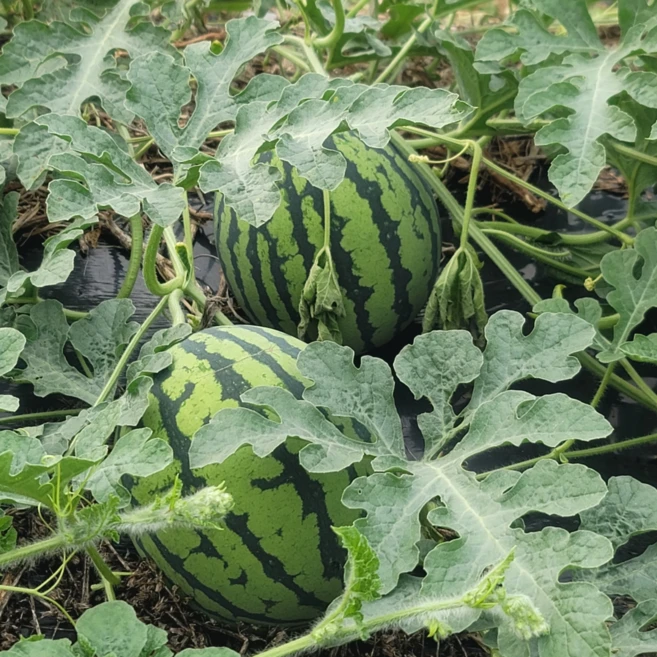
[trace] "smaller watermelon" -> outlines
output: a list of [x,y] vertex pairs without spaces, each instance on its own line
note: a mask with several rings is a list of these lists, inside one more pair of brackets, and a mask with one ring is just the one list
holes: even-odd
[[205,329],[171,348],[173,366],[156,375],[144,424],[173,447],[175,463],[165,471],[138,481],[131,490],[136,503],[145,504],[172,486],[176,474],[180,477],[186,496],[207,485],[224,484],[236,502],[223,531],[167,530],[137,539],[138,550],[152,558],[168,578],[210,615],[224,620],[276,625],[295,624],[314,619],[340,593],[345,555],[331,527],[351,524],[357,515],[343,506],[340,499],[345,488],[359,473],[355,468],[331,474],[309,474],[299,465],[297,454],[303,444],[289,441],[267,458],[257,458],[250,447],[242,447],[223,463],[192,471],[189,466],[188,451],[194,433],[220,409],[238,406],[241,393],[260,385],[281,386],[300,398],[306,383],[296,367],[296,358],[306,344],[278,331],[252,326]]
[[[352,133],[339,133],[327,139],[326,147],[341,152],[347,163],[345,178],[330,194],[330,252],[345,313],[337,321],[343,342],[360,354],[386,343],[411,323],[427,302],[438,273],[441,252],[440,229],[437,205],[430,190],[414,168],[392,144],[382,149],[370,148]],[[261,156],[260,161],[278,169],[282,179],[278,184],[283,201],[270,221],[257,229],[240,219],[219,194],[215,205],[217,250],[224,274],[241,307],[252,322],[296,335],[300,318],[299,305],[316,257],[324,245],[324,194],[269,151]],[[312,333],[303,337],[314,339]]]

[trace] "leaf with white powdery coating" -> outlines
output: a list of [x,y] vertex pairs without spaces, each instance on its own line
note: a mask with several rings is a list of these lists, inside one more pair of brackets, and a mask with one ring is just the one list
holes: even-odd
[[103,15],[79,8],[76,12],[77,25],[56,21],[47,25],[38,21],[27,21],[16,26],[13,37],[4,48],[0,61],[0,84],[19,86],[7,99],[7,117],[18,117],[34,107],[45,107],[56,113],[79,116],[82,103],[96,97],[109,116],[128,124],[133,118],[123,105],[123,98],[128,85],[120,77],[113,54],[118,50],[126,52],[133,57],[156,50],[175,54],[175,50],[169,45],[169,31],[149,23],[148,12],[135,13],[135,9],[145,10],[145,5],[135,0],[118,0],[111,5]]
[[430,401],[433,408],[430,413],[424,413],[418,416],[418,424],[424,438],[425,450],[440,448],[453,428],[457,417],[450,402],[458,386],[473,381],[479,376],[483,362],[482,352],[474,345],[470,332],[455,330],[437,332],[418,336],[411,345],[404,347],[395,361],[395,371],[400,380],[412,390],[416,399],[426,398]]
[[[657,489],[628,476],[619,476],[610,478],[608,485],[608,493],[599,505],[582,513],[582,528],[595,532],[609,539],[616,549],[626,545],[633,536],[649,532],[657,531]],[[652,545],[639,555],[622,561],[618,560],[608,563],[593,571],[577,571],[573,574],[575,579],[591,582],[610,596],[617,595],[626,595],[638,602],[654,599],[657,588],[657,545]]]
[[[0,328],[0,378],[5,374],[13,369],[17,363],[26,342],[25,337],[18,331],[12,328]],[[19,399],[11,395],[0,395],[0,411],[15,412],[19,406]]]
[[571,314],[552,313],[541,315],[536,319],[533,329],[529,335],[523,335],[524,318],[519,313],[511,311],[500,311],[491,317],[485,330],[487,344],[483,354],[484,360],[480,375],[475,382],[472,399],[466,412],[470,414],[486,401],[491,399],[517,381],[532,378],[555,382],[572,378],[581,368],[579,361],[574,355],[590,346],[594,336],[594,329],[585,321]]
[[[250,164],[256,154],[267,142],[277,142],[275,148],[279,158],[297,168],[299,174],[316,187],[328,190],[336,189],[344,177],[347,162],[339,152],[324,147],[325,140],[342,125],[357,132],[369,146],[383,148],[389,142],[389,128],[416,123],[436,128],[441,128],[459,121],[469,106],[458,100],[458,96],[443,89],[410,89],[405,87],[382,85],[371,87],[355,84],[345,79],[330,81],[315,74],[306,74],[297,83],[284,89],[278,101],[259,104],[251,103],[237,112],[235,133],[224,140],[217,151],[216,160],[205,163],[201,168],[200,185],[203,191],[220,191],[224,196],[224,202],[235,210],[239,217],[255,226],[261,225],[272,217],[280,202],[280,193],[276,185],[278,177],[263,163]],[[273,127],[285,118],[278,128]]]
[[[283,37],[276,32],[278,23],[250,17],[228,21],[226,25],[227,40],[220,54],[213,53],[210,42],[192,44],[183,51],[185,66],[177,65],[172,57],[156,53],[146,55],[133,61],[127,77],[131,84],[127,97],[127,107],[144,120],[157,144],[168,157],[175,160],[174,151],[178,146],[197,150],[212,130],[225,121],[234,120],[240,103],[240,95],[232,95],[230,89],[233,79],[243,65],[257,55],[282,42]],[[194,111],[183,129],[178,125],[182,108],[192,98],[189,83],[192,75],[197,84]]]
[[516,115],[527,123],[558,107],[564,107],[573,112],[568,117],[556,119],[538,131],[535,140],[537,145],[562,145],[568,152],[557,156],[550,167],[549,178],[557,187],[564,202],[574,207],[589,192],[606,163],[606,150],[600,138],[609,135],[621,141],[634,142],[637,136],[636,124],[631,116],[610,101],[625,92],[645,107],[657,108],[657,75],[648,71],[630,71],[624,65],[627,59],[643,52],[650,53],[657,41],[657,22],[654,18],[644,23],[631,24],[625,20],[622,40],[616,48],[606,49],[600,41],[584,0],[533,0],[537,9],[557,20],[567,29],[564,35],[552,35],[531,12],[521,10],[514,15],[518,34],[510,34],[500,29],[492,29],[478,45],[477,56],[480,61],[496,61],[520,52],[522,61],[527,65],[539,64],[548,58],[569,53],[560,64],[540,67],[521,80],[516,101]]
[[221,463],[243,445],[251,445],[255,454],[261,457],[269,455],[289,437],[294,436],[309,442],[299,453],[300,463],[310,472],[330,472],[343,469],[361,461],[366,454],[386,453],[376,446],[348,438],[314,406],[308,402],[296,399],[289,391],[276,387],[264,386],[249,390],[241,396],[243,402],[272,408],[280,419],[272,420],[257,412],[243,407],[226,409],[217,413],[210,422],[199,429],[195,435],[189,450],[190,467],[199,468],[212,463]]
[[[95,403],[123,349],[138,326],[127,319],[135,312],[132,302],[124,299],[112,299],[101,303],[86,319],[77,321],[83,323],[76,328],[77,323],[69,328],[61,303],[54,300],[47,300],[35,305],[29,313],[34,326],[34,332],[27,335],[27,343],[21,357],[27,364],[26,368],[18,371],[15,378],[20,381],[34,384],[34,394],[41,397],[56,393],[78,398],[90,404]],[[68,339],[86,356],[94,369],[93,377],[86,376],[70,364],[63,353]],[[94,344],[94,335],[98,341]]]
[[616,657],[636,657],[640,655],[654,654],[657,649],[657,630],[653,629],[648,631],[642,629],[647,626],[653,625],[657,617],[657,600],[653,599],[641,603],[634,608],[629,610],[621,619],[612,624],[610,628],[613,644],[612,654]]
[[[23,172],[28,176],[24,182],[27,186],[48,170],[56,170],[61,176],[50,183],[47,205],[48,217],[51,222],[67,221],[77,216],[89,219],[94,218],[99,210],[109,208],[123,216],[130,217],[142,210],[154,222],[165,227],[179,219],[186,201],[183,190],[168,183],[158,185],[143,167],[134,161],[122,139],[75,117],[47,114],[37,119],[37,124],[45,128],[31,128],[26,139],[17,138],[14,148],[20,162],[33,162],[35,155],[42,158],[37,165],[32,164]],[[41,149],[45,139],[46,149]]]
[[314,405],[329,409],[335,418],[353,418],[368,429],[385,454],[403,457],[405,453],[401,422],[394,403],[394,382],[389,366],[382,360],[368,356],[362,356],[359,367],[354,365],[354,352],[349,348],[344,348],[334,343],[327,342],[320,345],[314,343],[300,353],[297,364],[300,372],[315,383],[304,391],[304,399]]
[[[151,438],[152,433],[151,429],[136,429],[122,436],[113,447],[109,455],[94,470],[86,482],[85,487],[90,490],[96,500],[101,503],[107,501],[113,495],[118,496],[124,506],[130,504],[130,493],[120,483],[121,477],[126,474],[135,477],[146,477],[162,470],[171,463],[173,456],[172,448],[163,440],[158,438]],[[84,454],[75,453],[84,459]]]
[[657,229],[651,227],[640,232],[635,239],[633,248],[614,251],[604,256],[601,262],[601,272],[606,282],[614,288],[607,296],[607,301],[619,314],[619,319],[614,328],[613,343],[597,356],[602,363],[609,363],[625,357],[623,346],[629,338],[631,332],[643,319],[646,312],[657,305]]
[[621,345],[621,350],[625,356],[637,361],[652,363],[657,363],[657,334],[654,333],[647,336],[641,335],[635,335],[632,340]]

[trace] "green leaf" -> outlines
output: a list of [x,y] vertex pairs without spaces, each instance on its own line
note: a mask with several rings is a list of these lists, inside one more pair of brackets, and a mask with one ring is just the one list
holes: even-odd
[[[243,407],[227,409],[216,414],[211,421],[196,432],[189,450],[190,467],[199,468],[212,463],[221,463],[243,445],[252,445],[254,453],[261,457],[269,455],[290,436],[296,436],[308,442],[299,455],[301,463],[306,469],[315,472],[329,472],[347,467],[362,460],[365,454],[386,454],[385,446],[362,443],[344,436],[336,426],[327,420],[319,410],[310,403],[296,399],[289,391],[276,387],[264,387],[253,388],[241,396],[242,401],[251,404],[270,407],[275,410],[278,420],[268,418],[255,411]],[[335,343],[322,342],[314,344],[328,345]]]
[[80,219],[73,222],[63,230],[45,240],[42,261],[38,269],[32,272],[18,271],[10,277],[4,291],[0,289],[0,295],[4,292],[5,294],[14,295],[20,294],[28,282],[34,287],[41,288],[52,286],[65,282],[73,270],[74,266],[75,253],[66,247],[83,235],[85,229],[98,222],[94,215],[86,220]]
[[[607,152],[607,158],[610,164],[618,168],[625,179],[628,187],[628,196],[632,199],[639,199],[640,195],[657,180],[657,167],[642,161],[635,157],[626,155],[611,147]],[[633,149],[652,157],[657,157],[657,110],[644,107],[628,96],[617,99],[616,103],[622,110],[632,117],[637,127],[637,136]],[[642,60],[646,68],[657,74],[657,62],[653,62],[649,67],[651,61],[645,56]]]
[[20,195],[16,192],[11,192],[4,196],[0,205],[0,287],[5,286],[12,275],[19,270],[18,252],[13,240],[13,225],[17,217],[17,206]]
[[0,508],[0,555],[14,549],[16,545],[18,535],[16,529],[12,526],[13,520],[11,516],[6,516]]
[[[72,479],[89,469],[94,462],[73,457],[57,458],[45,458],[45,453],[38,439],[9,431],[0,431],[0,500],[10,500],[20,504],[35,506],[41,504],[52,509],[56,486],[62,491]],[[52,480],[48,475],[55,475]]]
[[427,40],[429,44],[437,47],[440,53],[447,58],[459,90],[461,98],[476,109],[477,121],[470,126],[472,130],[485,125],[486,120],[503,109],[511,109],[518,85],[514,75],[509,72],[498,75],[493,75],[480,72],[475,67],[475,56],[471,45],[467,40],[452,32],[440,28],[437,22],[428,32]]
[[169,367],[173,360],[172,354],[168,351],[170,347],[188,337],[192,331],[190,324],[179,324],[172,327],[158,331],[141,348],[138,358],[128,366],[126,377],[129,383],[133,381],[142,374],[155,374]]
[[75,438],[79,453],[91,454],[96,458],[102,458],[107,452],[106,443],[116,427],[136,426],[149,405],[148,394],[152,384],[151,378],[139,377],[132,382],[122,396],[110,402],[104,402],[91,408],[82,410],[78,415],[58,423],[48,423],[42,426],[38,434],[47,455],[62,455],[69,447],[71,441]]
[[578,313],[574,313],[568,301],[562,298],[546,299],[538,303],[533,307],[533,311],[539,313],[566,313],[573,314],[585,321],[594,329],[595,335],[593,340],[592,347],[599,351],[607,349],[610,345],[610,341],[601,332],[598,328],[598,323],[602,317],[602,308],[598,300],[590,298],[582,298],[575,300],[574,305]]
[[[608,493],[598,506],[582,513],[582,528],[595,532],[609,539],[617,550],[625,544],[634,536],[657,530],[657,490],[651,486],[644,484],[629,476],[620,476],[610,478],[608,485]],[[657,588],[657,545],[652,545],[638,556],[625,560],[615,560],[593,571],[574,572],[576,579],[591,582],[609,595],[628,595],[638,602],[654,599]]]
[[[69,143],[71,152],[54,153],[47,162],[49,167],[73,179],[67,180],[55,180],[49,185],[48,214],[50,221],[66,221],[77,215],[84,217],[94,216],[99,209],[109,207],[122,216],[131,216],[139,212],[141,207],[151,220],[165,227],[179,218],[185,201],[183,190],[166,183],[157,185],[146,171],[131,158],[125,143],[94,126],[89,126],[79,119],[52,114],[40,118],[39,123],[47,126],[50,133]],[[80,184],[79,180],[85,181],[86,186]]]
[[[244,19],[231,20],[226,24],[227,40],[221,53],[215,54],[208,42],[193,44],[184,49],[185,66],[177,65],[172,57],[158,53],[148,54],[133,61],[127,76],[131,86],[127,96],[127,107],[145,121],[150,133],[164,153],[173,160],[176,146],[198,150],[209,133],[221,123],[234,119],[239,106],[240,96],[231,95],[230,87],[233,79],[244,64],[270,47],[282,42],[283,37],[275,31],[279,24],[252,16]],[[195,100],[195,109],[184,128],[179,127],[179,119],[182,108],[192,99],[189,84],[192,75],[198,86]]]
[[55,21],[48,25],[37,21],[29,21],[16,26],[13,37],[3,49],[0,59],[0,84],[19,86],[9,97],[6,112],[8,117],[18,117],[34,107],[44,107],[55,113],[79,116],[82,103],[97,99],[109,116],[128,124],[133,116],[122,106],[127,84],[122,78],[113,55],[116,50],[126,51],[132,58],[152,51],[176,53],[168,43],[169,32],[149,23],[145,5],[135,0],[114,0],[102,14],[98,5],[94,12],[81,8],[76,11],[76,24],[71,24]]
[[621,345],[621,350],[624,355],[641,362],[657,363],[657,334],[651,334],[647,336],[641,335],[635,335],[632,340]]
[[482,352],[474,346],[471,334],[465,331],[454,330],[431,333],[417,337],[412,344],[403,348],[395,361],[395,370],[398,378],[412,390],[416,399],[427,398],[432,406],[432,412],[418,415],[418,425],[422,433],[426,449],[430,451],[439,450],[447,440],[457,418],[451,403],[458,386],[472,382],[479,376],[483,363]]
[[138,619],[134,610],[130,605],[122,601],[111,601],[96,606],[86,611],[77,621],[76,628],[79,637],[83,638],[99,655],[111,655],[115,657],[139,657],[148,639],[147,626]]
[[201,168],[199,183],[203,191],[220,191],[225,201],[241,218],[257,227],[269,220],[280,203],[280,193],[276,185],[278,178],[263,162],[251,166],[252,159],[266,143],[274,142],[278,157],[296,167],[301,175],[316,187],[330,191],[336,188],[344,177],[347,162],[339,152],[324,147],[324,142],[335,130],[346,127],[357,132],[370,147],[382,148],[389,142],[389,128],[418,123],[439,129],[460,120],[469,106],[459,101],[457,96],[442,89],[410,88],[382,84],[372,87],[352,83],[345,79],[329,80],[315,74],[301,76],[298,82],[283,89],[279,100],[268,103],[252,102],[237,111],[235,133],[225,138],[216,152],[216,159],[205,163]]
[[[0,377],[13,369],[17,363],[23,349],[26,343],[25,337],[18,331],[12,328],[0,328]],[[9,395],[0,395],[0,411],[5,411],[14,412],[18,409],[19,401],[16,397]]]
[[32,640],[29,639],[20,641],[12,646],[6,653],[15,657],[78,657],[71,649],[71,644],[68,639],[52,640],[47,639],[39,640]]
[[635,657],[639,655],[646,655],[657,651],[657,630],[644,631],[644,627],[652,625],[657,617],[657,600],[654,599],[640,603],[637,607],[628,611],[621,619],[610,626],[613,645],[612,650],[614,657]]
[[[557,20],[566,28],[566,35],[553,35],[542,26],[538,18],[525,10],[517,11],[514,21],[519,33],[510,34],[500,28],[489,31],[482,39],[477,50],[477,58],[483,62],[498,61],[520,52],[523,63],[529,66],[548,61],[551,65],[538,68],[521,80],[515,104],[516,114],[522,121],[529,122],[558,108],[565,108],[571,112],[569,116],[555,119],[536,133],[535,144],[545,146],[560,145],[568,152],[557,155],[550,168],[549,178],[556,185],[564,202],[574,207],[589,192],[606,163],[606,150],[601,140],[606,134],[624,142],[634,142],[637,137],[637,127],[632,117],[611,101],[619,95],[627,94],[640,104],[650,108],[657,108],[657,78],[654,72],[640,70],[630,71],[625,65],[628,58],[651,51],[657,39],[657,24],[654,20],[628,26],[618,47],[607,49],[600,41],[584,1],[533,0],[537,9]],[[559,65],[553,65],[554,57],[569,53]]]
[[[93,471],[87,480],[85,486],[93,495],[98,502],[105,502],[112,496],[118,496],[124,506],[130,503],[130,493],[120,483],[121,477],[127,474],[136,477],[146,477],[162,470],[171,463],[173,456],[172,448],[163,440],[156,438],[151,438],[152,433],[151,429],[136,429],[122,436],[113,447],[110,453]],[[85,459],[85,454],[77,450],[75,455]]]
[[[134,311],[132,301],[124,299],[113,299],[103,302],[89,314],[88,318],[79,321],[69,328],[61,303],[54,300],[47,300],[35,305],[29,313],[34,326],[33,332],[26,336],[27,342],[21,357],[27,365],[26,369],[19,370],[15,377],[18,381],[31,383],[37,396],[43,397],[57,392],[92,404],[96,401],[127,343],[137,328],[137,324],[127,321]],[[91,377],[85,375],[69,363],[64,353],[65,344],[70,340],[74,348],[87,358],[93,370]]]
[[612,344],[598,355],[599,360],[605,364],[624,358],[622,347],[629,338],[631,332],[643,319],[647,311],[657,305],[657,228],[646,228],[637,235],[632,249],[617,250],[604,256],[601,262],[601,270],[605,281],[614,288],[607,296],[607,302],[619,313],[620,317],[614,328]]
[[318,407],[330,409],[335,418],[353,418],[370,433],[371,437],[376,441],[373,453],[389,454],[404,457],[405,451],[402,427],[394,402],[394,384],[389,366],[383,360],[363,355],[358,368],[354,364],[354,354],[352,350],[332,343],[315,344],[312,349],[300,352],[297,364],[300,372],[315,383],[304,391],[303,399]]
[[[331,342],[315,342],[298,357],[298,368],[304,376],[315,380],[315,385],[304,392],[305,401],[297,400],[290,392],[274,387],[258,387],[244,393],[241,398],[244,402],[269,407],[275,411],[279,419],[273,420],[247,408],[228,409],[218,413],[196,433],[189,450],[190,466],[195,469],[213,463],[221,463],[244,444],[251,444],[257,456],[267,456],[289,436],[295,436],[310,442],[299,452],[302,466],[313,472],[330,472],[361,461],[366,454],[373,456],[394,455],[402,459],[405,455],[401,425],[393,400],[394,385],[389,366],[380,360],[364,355],[359,369],[353,365],[354,351]],[[352,417],[369,431],[375,442],[361,442],[347,437],[316,408],[329,408],[335,418]]]
[[379,591],[381,583],[378,575],[379,561],[376,555],[363,535],[354,526],[335,528],[334,530],[339,536],[343,546],[348,552],[348,557],[345,569],[345,589],[340,606],[344,605],[341,618],[353,618],[358,625],[364,619],[361,610],[363,602],[370,602],[380,597]]
[[298,335],[301,339],[315,335],[320,340],[330,340],[342,345],[342,335],[339,325],[339,319],[346,315],[344,301],[331,256],[329,251],[322,249],[316,256],[303,289],[299,304],[300,321],[298,327]]
[[517,381],[532,378],[554,382],[569,379],[579,372],[581,366],[574,354],[587,348],[593,341],[594,329],[583,320],[575,316],[563,314],[548,314],[537,317],[530,335],[523,335],[524,318],[518,313],[510,311],[500,311],[491,318],[485,330],[487,344],[484,353],[484,361],[481,373],[475,383],[472,400],[468,407],[469,414]]
[[527,66],[543,63],[551,55],[558,55],[599,51],[603,49],[595,26],[589,14],[585,0],[569,0],[565,2],[558,0],[533,0],[534,7],[542,13],[554,17],[565,29],[559,34],[551,33],[536,14],[525,9],[521,9],[514,13],[508,23],[517,29],[514,33],[497,27],[487,31],[477,45],[476,57],[479,62],[499,62],[520,52],[520,61]]

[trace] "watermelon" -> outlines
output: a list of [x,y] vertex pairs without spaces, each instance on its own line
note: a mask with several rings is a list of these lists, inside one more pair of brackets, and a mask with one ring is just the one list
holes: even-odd
[[204,531],[171,529],[135,539],[140,552],[152,558],[166,576],[206,612],[219,619],[260,624],[297,624],[314,618],[340,593],[345,555],[331,527],[351,524],[357,515],[340,504],[343,490],[358,473],[354,470],[328,474],[308,474],[301,466],[296,455],[303,444],[289,441],[264,459],[255,456],[250,446],[244,446],[223,463],[191,471],[187,455],[193,434],[220,409],[238,406],[240,394],[257,385],[280,385],[300,398],[305,383],[296,366],[296,358],[305,343],[272,329],[250,326],[205,329],[171,348],[173,366],[155,376],[144,424],[173,447],[175,463],[165,471],[133,483],[131,491],[136,504],[145,504],[170,488],[177,474],[181,479],[184,494],[190,494],[207,485],[225,484],[235,501],[235,509],[227,516],[225,529]]
[[[410,324],[427,302],[438,273],[440,257],[440,230],[437,206],[431,192],[412,166],[392,144],[383,149],[371,149],[351,133],[338,133],[328,139],[325,145],[342,153],[347,162],[346,177],[331,194],[330,248],[347,313],[339,322],[344,343],[360,354],[384,344]],[[218,255],[228,284],[248,318],[254,323],[297,335],[301,295],[314,259],[324,240],[324,203],[322,190],[312,186],[291,167],[269,151],[259,159],[280,170],[282,203],[270,221],[257,229],[239,218],[220,196],[215,205],[215,224]]]

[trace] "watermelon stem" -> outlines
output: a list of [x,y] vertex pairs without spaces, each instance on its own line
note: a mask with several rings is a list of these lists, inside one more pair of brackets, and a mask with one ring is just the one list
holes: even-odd
[[343,34],[345,25],[345,12],[342,4],[342,0],[332,0],[333,7],[335,15],[335,23],[331,32],[327,35],[314,38],[314,46],[322,48],[327,48],[332,50],[339,41]]
[[129,218],[131,236],[132,240],[130,248],[130,256],[128,268],[125,278],[116,298],[130,298],[135,284],[138,277],[141,264],[143,251],[143,242],[144,234],[141,213],[138,213]]
[[149,291],[155,295],[163,298],[175,289],[181,287],[184,281],[184,277],[178,272],[175,278],[162,284],[157,278],[156,267],[157,256],[162,238],[165,233],[165,229],[158,224],[154,224],[151,231],[144,256],[143,269],[143,273],[144,281]]

